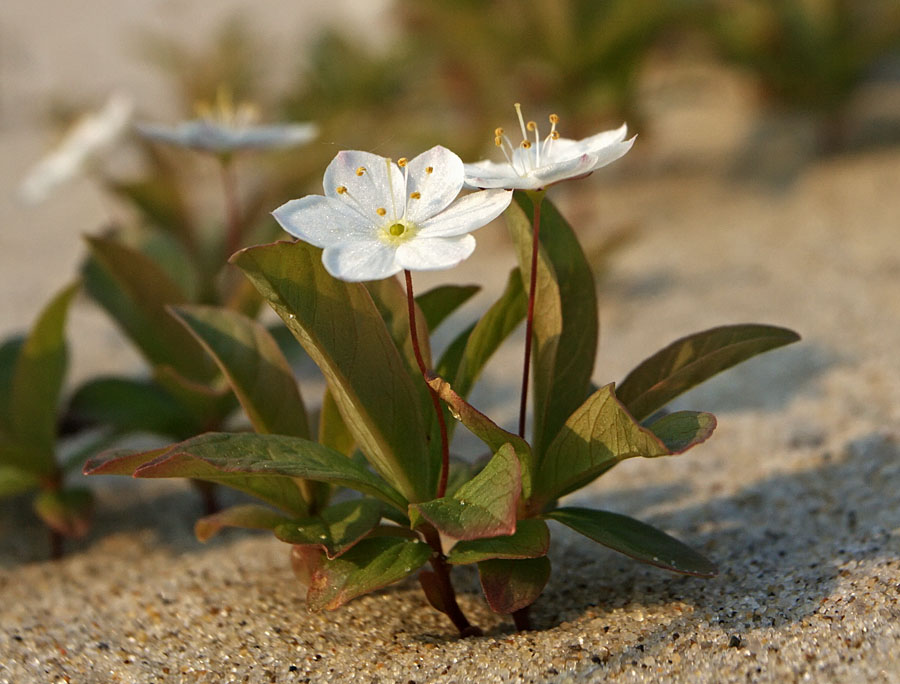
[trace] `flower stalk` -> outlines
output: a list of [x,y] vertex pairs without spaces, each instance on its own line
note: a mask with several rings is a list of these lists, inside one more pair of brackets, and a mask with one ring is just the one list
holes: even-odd
[[224,199],[227,230],[225,244],[226,258],[241,248],[242,239],[241,212],[237,188],[237,180],[231,156],[226,155],[220,155],[219,160]]
[[545,190],[541,190],[527,192],[533,204],[533,227],[529,290],[526,324],[526,332],[519,419],[518,430],[518,435],[523,438],[525,437],[528,389],[529,381],[533,331],[534,308],[536,296],[537,272],[537,265],[539,249],[540,211]]

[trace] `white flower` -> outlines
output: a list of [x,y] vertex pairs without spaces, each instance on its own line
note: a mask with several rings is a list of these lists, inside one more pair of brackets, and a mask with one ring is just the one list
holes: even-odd
[[515,147],[501,128],[495,129],[495,143],[503,152],[507,162],[501,163],[485,160],[465,165],[466,185],[475,188],[501,188],[527,190],[538,190],[564,180],[582,177],[622,157],[632,146],[634,139],[625,140],[627,126],[623,124],[619,129],[605,131],[578,141],[560,137],[556,128],[559,118],[554,114],[549,117],[551,127],[548,135],[541,140],[537,125],[534,121],[525,122],[522,116],[520,104],[515,104],[523,140]]
[[258,110],[252,104],[242,103],[235,107],[227,89],[219,89],[214,107],[198,106],[198,118],[183,122],[173,127],[142,123],[136,126],[138,132],[146,138],[216,154],[226,155],[236,151],[252,149],[285,148],[304,144],[315,138],[319,128],[313,123],[258,125]]
[[342,150],[329,165],[324,176],[325,196],[312,195],[285,203],[272,214],[287,232],[324,250],[322,257],[326,270],[335,277],[349,281],[365,281],[385,278],[404,270],[435,270],[453,267],[472,254],[476,241],[469,233],[494,219],[509,205],[513,193],[502,190],[486,190],[469,194],[455,201],[464,183],[463,163],[452,151],[436,146],[411,160],[401,159],[396,162],[367,152]]
[[70,129],[55,148],[38,162],[28,173],[19,188],[19,196],[28,203],[37,203],[47,198],[52,190],[81,173],[104,152],[112,147],[128,129],[134,109],[133,100],[127,95],[116,93],[111,95],[99,111],[82,116]]

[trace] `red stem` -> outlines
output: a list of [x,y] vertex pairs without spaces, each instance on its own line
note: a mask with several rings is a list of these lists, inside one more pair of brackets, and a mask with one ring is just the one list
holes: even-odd
[[[446,492],[449,469],[449,449],[447,429],[439,398],[437,392],[427,385],[430,394],[440,430],[441,448],[441,471],[437,490],[436,498],[442,498]],[[404,270],[405,275],[408,306],[408,313],[412,345],[418,366],[426,383],[430,376],[422,356],[418,340],[412,279],[410,271]]]
[[543,191],[538,195],[532,195],[533,208],[533,228],[529,294],[526,325],[526,333],[521,395],[518,434],[521,438],[525,438],[528,386],[529,380],[535,298],[536,294],[537,268],[539,245],[540,212],[543,195]]

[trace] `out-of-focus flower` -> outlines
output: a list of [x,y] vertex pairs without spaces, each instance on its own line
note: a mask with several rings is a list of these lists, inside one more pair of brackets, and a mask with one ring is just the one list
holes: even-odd
[[19,189],[19,195],[26,202],[36,204],[47,198],[53,189],[85,171],[87,167],[115,144],[128,130],[134,110],[134,103],[131,97],[121,93],[113,93],[99,111],[83,115],[79,120],[75,122],[56,147],[45,156],[28,172]]
[[561,138],[556,128],[559,118],[554,114],[549,117],[550,133],[542,139],[535,121],[524,122],[520,104],[515,104],[523,140],[515,147],[500,127],[495,130],[495,144],[503,151],[506,161],[501,163],[485,160],[465,165],[466,185],[475,188],[501,188],[527,190],[538,190],[565,180],[582,177],[622,157],[632,146],[635,137],[625,140],[627,126],[623,124],[620,128],[599,133],[581,140]]
[[512,193],[504,190],[485,190],[466,195],[454,202],[463,186],[464,178],[463,163],[456,154],[441,146],[437,146],[411,159],[392,160],[362,151],[341,151],[329,165],[324,176],[325,196],[312,195],[285,203],[272,213],[287,232],[324,250],[322,257],[326,270],[337,278],[349,281],[365,281],[385,278],[404,270],[437,270],[453,267],[472,254],[476,241],[469,233],[496,218],[510,204]]
[[220,87],[214,106],[198,105],[197,110],[198,118],[183,122],[173,127],[145,123],[137,124],[136,128],[141,135],[149,139],[190,148],[214,154],[224,155],[243,150],[279,148],[286,148],[304,144],[315,138],[319,129],[314,123],[300,123],[260,125],[258,108],[248,102],[235,105],[229,91]]

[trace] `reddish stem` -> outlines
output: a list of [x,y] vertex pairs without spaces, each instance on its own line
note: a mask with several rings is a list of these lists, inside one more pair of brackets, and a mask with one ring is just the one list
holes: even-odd
[[532,344],[534,309],[536,294],[537,268],[539,244],[540,214],[543,192],[534,194],[529,193],[533,203],[533,227],[529,293],[526,324],[525,348],[523,370],[518,432],[519,437],[524,438],[526,421],[528,390]]
[[441,443],[441,471],[437,490],[436,498],[442,498],[446,492],[449,469],[449,449],[447,429],[438,394],[427,384],[430,374],[424,362],[419,345],[417,330],[413,289],[411,274],[409,270],[404,270],[408,304],[408,312],[411,340],[416,360],[429,391],[439,426]]
[[442,596],[445,613],[457,629],[462,637],[477,636],[482,636],[483,632],[480,628],[470,623],[458,604],[455,592],[450,579],[450,568],[446,561],[442,551],[442,547],[439,534],[433,527],[427,526],[423,531],[426,541],[435,552],[430,559],[439,590]]

